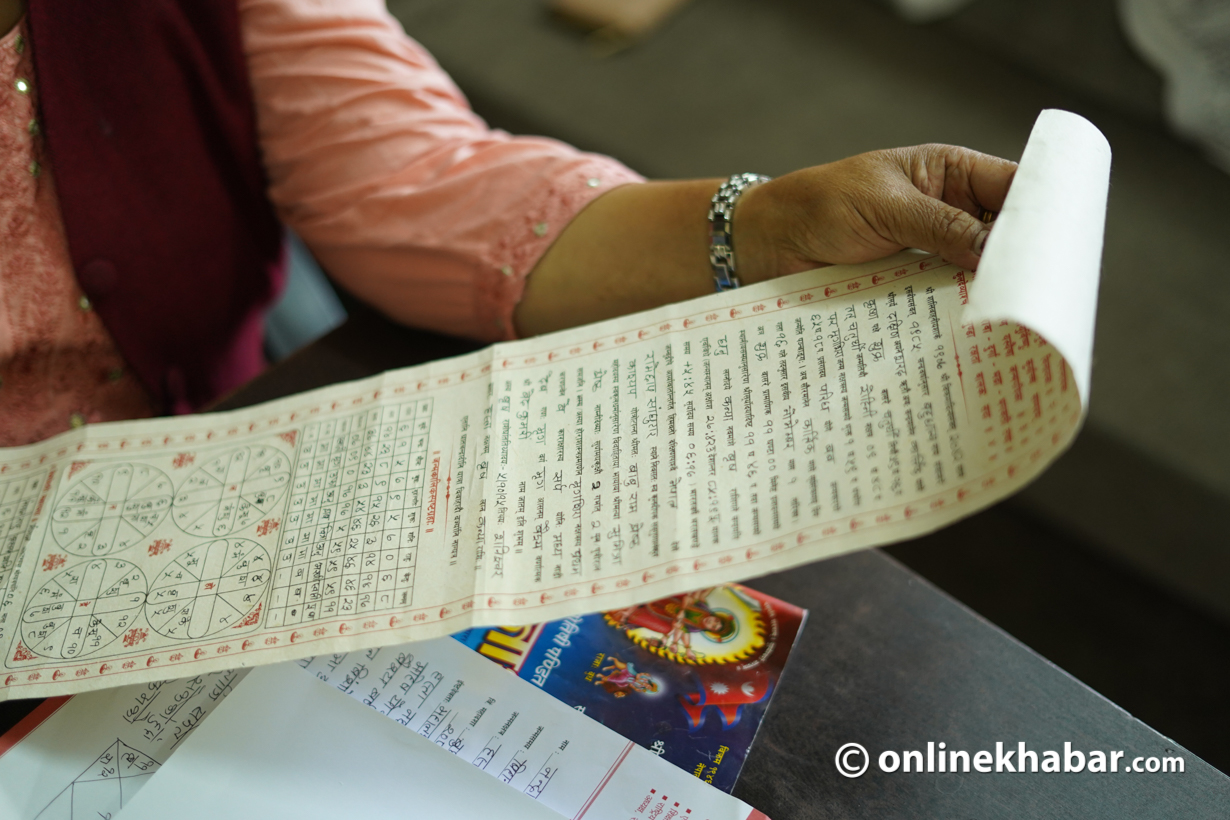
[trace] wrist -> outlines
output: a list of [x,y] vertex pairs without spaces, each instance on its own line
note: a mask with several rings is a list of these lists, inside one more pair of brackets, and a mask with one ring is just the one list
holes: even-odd
[[770,181],[747,189],[740,198],[734,210],[732,238],[734,245],[736,267],[743,285],[754,284],[775,277],[778,271],[776,246],[773,240],[774,182]]
[[709,231],[709,261],[717,291],[721,292],[739,287],[743,282],[738,269],[734,236],[735,224],[734,214],[745,193],[769,181],[767,176],[741,172],[724,181],[712,198],[707,216]]

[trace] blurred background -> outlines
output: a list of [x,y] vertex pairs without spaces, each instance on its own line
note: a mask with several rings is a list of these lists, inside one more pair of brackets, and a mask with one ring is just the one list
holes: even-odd
[[649,177],[721,177],[746,170],[773,175],[875,149],[927,142],[955,143],[1017,160],[1039,110],[1055,106],[1082,114],[1104,131],[1114,151],[1090,416],[1074,448],[1029,489],[1006,503],[932,536],[892,547],[888,552],[1068,672],[1225,772],[1230,770],[1230,485],[1230,38],[1230,0],[556,0],[445,0],[387,0],[409,34],[430,49],[489,123],[515,133],[547,135],[615,157]]

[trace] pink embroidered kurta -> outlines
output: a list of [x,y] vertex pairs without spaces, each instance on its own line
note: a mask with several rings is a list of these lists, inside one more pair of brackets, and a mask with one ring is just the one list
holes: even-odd
[[40,153],[35,101],[37,85],[22,25],[0,38],[0,445],[9,446],[42,439],[81,423],[152,415],[152,409],[142,386],[126,370],[122,356],[75,280],[59,214],[52,171]]
[[[283,221],[301,235],[336,281],[399,320],[422,327],[489,340],[513,336],[512,313],[529,271],[572,217],[601,192],[641,178],[615,161],[542,138],[516,138],[488,129],[433,60],[405,35],[378,0],[239,0],[270,195]],[[126,372],[121,354],[75,282],[60,221],[52,175],[39,151],[35,101],[37,81],[21,26],[0,40],[0,381],[0,446],[36,441],[80,423],[151,415],[155,411],[139,382]]]

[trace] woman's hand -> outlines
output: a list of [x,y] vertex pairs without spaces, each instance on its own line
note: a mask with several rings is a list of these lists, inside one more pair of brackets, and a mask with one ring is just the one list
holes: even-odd
[[[871,261],[908,247],[936,252],[953,263],[975,269],[989,228],[978,218],[983,212],[1000,210],[1017,164],[963,148],[939,144],[866,153],[841,161],[797,171],[746,191],[735,208],[732,233],[738,274],[744,285],[825,265]],[[515,314],[517,329],[524,336],[579,325],[714,292],[706,211],[722,180],[691,180],[627,185],[606,192],[576,216],[534,268]]]
[[745,192],[736,208],[734,221],[736,264],[744,284],[826,265],[872,261],[908,247],[939,253],[947,261],[975,269],[990,229],[979,217],[986,211],[1000,211],[1016,169],[1016,163],[954,146],[926,145],[865,153],[845,160],[793,172]]

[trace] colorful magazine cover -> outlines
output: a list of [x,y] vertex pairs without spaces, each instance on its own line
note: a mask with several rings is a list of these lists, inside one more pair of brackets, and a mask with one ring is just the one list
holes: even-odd
[[475,628],[454,635],[456,639],[612,729],[727,793],[733,788],[807,614],[805,610],[737,584],[725,584],[628,608],[521,627]]

